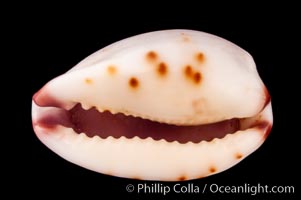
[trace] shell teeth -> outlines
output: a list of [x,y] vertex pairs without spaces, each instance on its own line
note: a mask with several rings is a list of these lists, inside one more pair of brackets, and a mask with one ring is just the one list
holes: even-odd
[[238,131],[234,133],[229,133],[224,136],[225,137],[219,138],[215,138],[209,141],[205,140],[203,140],[197,143],[190,141],[189,141],[185,143],[180,143],[180,142],[176,140],[172,141],[167,141],[167,140],[163,138],[159,140],[155,140],[154,138],[150,137],[142,138],[138,136],[131,137],[129,138],[125,136],[116,137],[110,136],[105,137],[107,138],[103,138],[96,134],[92,134],[94,135],[91,137],[87,135],[87,134],[83,132],[79,134],[75,134],[79,136],[75,139],[80,142],[81,141],[87,140],[91,141],[108,140],[114,139],[115,140],[123,140],[125,139],[130,140],[140,140],[149,141],[149,140],[160,143],[164,142],[165,143],[174,143],[182,145],[191,144],[195,145],[203,143],[215,143],[221,140],[231,137],[231,135],[241,132],[242,131]]
[[101,108],[96,107],[94,108],[99,112],[104,112],[106,110]]
[[[162,123],[176,125],[195,125],[195,121],[193,119],[189,120],[185,119],[181,120],[173,119],[168,120],[163,118],[152,117],[147,115],[144,115],[139,113],[135,113],[128,111],[125,110],[120,112],[120,111],[115,110],[111,109],[105,109],[101,107],[87,104],[81,102],[80,104],[84,110],[88,110],[92,108],[94,108],[99,112],[109,112],[112,114],[116,114],[120,113],[126,116],[130,116],[139,118],[143,119],[157,122]],[[199,125],[201,125],[200,123]]]
[[86,110],[90,110],[88,109],[92,108],[92,106],[87,104],[81,103],[82,108]]
[[88,141],[88,139],[89,139],[85,133],[81,133],[77,135],[79,136],[76,137],[76,142],[81,143],[83,141]]
[[95,135],[92,136],[94,137],[90,137],[85,133],[83,132],[79,134],[75,134],[77,135],[76,139],[78,143],[79,141],[79,143],[84,141],[86,142],[90,141],[88,142],[94,142],[92,143],[98,142],[102,140],[106,140],[108,138],[102,138],[95,134]]
[[[87,136],[86,133],[83,132],[78,134],[71,134],[74,135],[74,141],[80,142],[85,141],[96,141],[115,140],[122,140],[120,141],[129,140],[142,140],[148,142],[155,142],[158,144],[168,143],[172,144],[187,145],[191,145],[208,144],[214,144],[220,142],[221,140],[225,141],[230,139],[234,134],[238,134],[239,135],[243,134],[243,131],[238,131],[236,132],[231,134],[227,134],[222,138],[215,138],[210,141],[203,140],[197,143],[190,141],[184,144],[177,141],[168,141],[165,139],[156,140],[151,137],[143,138],[138,137],[140,136],[135,136],[131,138],[127,138],[126,136],[122,136],[118,138],[112,137],[114,136],[109,136],[105,138],[102,138],[96,134],[92,137]],[[65,128],[67,129],[71,132],[73,132],[71,128]]]
[[[111,113],[112,114],[118,114],[120,112],[113,110],[105,110]],[[129,116],[123,113],[121,114],[123,114],[127,116]],[[100,112],[101,112],[101,111],[100,110]]]
[[80,133],[79,135],[78,133],[78,138],[83,139],[87,139],[87,135],[84,133]]
[[103,139],[101,138],[97,135],[95,135],[91,138],[90,138],[92,141],[97,142]]

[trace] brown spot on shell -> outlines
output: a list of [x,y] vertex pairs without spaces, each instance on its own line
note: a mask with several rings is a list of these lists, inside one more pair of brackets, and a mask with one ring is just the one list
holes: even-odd
[[205,56],[202,52],[198,52],[195,57],[198,62],[203,63],[205,60]]
[[244,156],[240,153],[236,153],[235,156],[236,159],[240,159]]
[[212,173],[216,172],[217,171],[215,167],[214,168],[213,166],[209,168],[209,172]]
[[183,43],[184,42],[190,42],[190,38],[184,33],[181,33]]
[[108,66],[107,68],[107,72],[111,75],[113,75],[117,73],[117,70],[115,66]]
[[193,77],[194,82],[197,84],[201,81],[201,73],[200,72],[196,72]]
[[189,42],[190,41],[189,37],[185,36],[182,38],[184,42]]
[[193,100],[192,103],[192,107],[196,114],[202,114],[203,112],[203,108],[206,107],[206,100],[205,98],[201,98],[199,99]]
[[139,87],[139,82],[137,78],[133,77],[129,79],[129,85],[130,87],[135,89]]
[[132,179],[139,180],[143,180],[139,177],[136,176],[132,177]]
[[190,65],[186,65],[184,69],[184,74],[186,78],[196,84],[199,84],[201,82],[202,78],[201,72],[198,71],[194,71],[192,67]]
[[89,78],[85,78],[85,83],[88,84],[92,84],[93,82],[93,80]]
[[147,60],[152,61],[153,61],[157,60],[158,56],[156,52],[152,51],[149,51],[146,55]]
[[178,179],[178,181],[184,181],[188,179],[184,176],[180,176]]
[[185,74],[187,77],[191,77],[193,73],[192,68],[190,65],[187,65],[185,68]]
[[158,64],[157,71],[160,76],[163,76],[167,74],[168,70],[168,69],[167,65],[163,62],[162,62]]

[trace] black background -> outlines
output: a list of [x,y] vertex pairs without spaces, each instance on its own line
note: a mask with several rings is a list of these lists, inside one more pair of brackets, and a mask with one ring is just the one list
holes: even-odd
[[[259,149],[233,168],[219,174],[198,180],[182,182],[183,185],[192,183],[201,187],[205,184],[234,185],[242,185],[246,183],[252,185],[293,185],[298,194],[297,178],[299,174],[297,163],[300,158],[297,151],[298,143],[297,136],[299,132],[296,114],[300,108],[294,102],[298,84],[298,78],[293,71],[300,64],[292,62],[294,57],[292,46],[296,45],[296,27],[294,13],[283,17],[282,9],[257,9],[250,11],[242,9],[221,13],[217,16],[216,10],[203,14],[202,9],[195,11],[188,11],[184,8],[180,11],[161,9],[155,9],[148,13],[142,9],[122,12],[108,9],[109,13],[104,13],[105,7],[97,11],[79,10],[66,14],[64,9],[47,11],[42,9],[22,14],[15,21],[8,23],[12,32],[10,42],[12,47],[8,52],[12,57],[8,66],[13,82],[17,83],[6,92],[10,98],[4,98],[11,105],[17,105],[10,108],[8,116],[7,127],[14,130],[9,136],[14,138],[4,141],[9,147],[4,152],[9,161],[2,165],[9,168],[7,172],[9,188],[15,188],[25,196],[38,197],[48,196],[59,197],[63,194],[70,198],[79,196],[92,197],[99,199],[108,194],[112,199],[121,194],[125,198],[144,198],[149,194],[128,193],[125,189],[127,184],[149,183],[148,185],[160,182],[139,181],[102,175],[82,168],[66,161],[49,150],[36,138],[31,125],[31,96],[48,81],[65,72],[87,56],[103,47],[121,39],[138,34],[151,31],[176,28],[191,29],[208,32],[220,36],[233,42],[246,50],[254,57],[259,73],[271,94],[274,116],[274,125],[271,133],[267,140]],[[223,199],[227,197],[235,199],[289,199],[296,198],[296,194],[243,195],[239,194],[208,194],[170,194],[166,197],[205,199]],[[155,198],[164,198],[162,194],[155,194]],[[176,183],[162,183],[171,186]],[[11,195],[19,194],[14,191]]]

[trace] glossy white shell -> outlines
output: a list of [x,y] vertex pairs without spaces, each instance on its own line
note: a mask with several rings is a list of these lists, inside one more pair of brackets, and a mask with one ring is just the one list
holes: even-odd
[[[62,107],[69,109],[79,102],[87,109],[95,105],[99,111],[108,110],[113,113],[122,113],[164,123],[180,125],[195,125],[211,123],[233,118],[249,118],[240,125],[248,127],[244,130],[209,142],[180,144],[176,142],[156,141],[151,138],[143,139],[138,138],[128,139],[123,137],[118,139],[112,138],[102,139],[98,137],[90,138],[83,134],[78,135],[71,128],[58,127],[53,134],[37,125],[33,127],[40,140],[55,152],[70,161],[87,168],[99,172],[124,177],[154,180],[178,180],[200,178],[222,171],[232,166],[257,149],[263,142],[272,124],[272,112],[267,91],[258,74],[253,59],[247,52],[230,42],[216,36],[202,32],[187,30],[168,30],[143,34],[117,42],[93,54],[66,73],[49,82],[39,93],[35,99],[50,96],[60,102]],[[33,101],[33,121],[35,122],[44,112],[48,112],[50,108],[39,107]],[[256,123],[261,121],[270,124],[264,128],[252,127],[248,128],[249,123]]]

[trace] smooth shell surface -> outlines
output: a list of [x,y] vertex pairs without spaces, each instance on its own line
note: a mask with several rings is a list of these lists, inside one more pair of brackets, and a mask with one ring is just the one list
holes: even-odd
[[[183,180],[199,178],[220,172],[234,165],[258,148],[266,138],[272,126],[272,111],[269,95],[257,72],[255,64],[252,58],[247,52],[230,42],[214,35],[190,30],[167,30],[148,33],[136,36],[120,41],[102,49],[88,57],[66,73],[47,83],[33,98],[32,116],[35,131],[40,140],[47,146],[62,157],[74,163],[95,171],[116,176],[152,180]],[[189,142],[184,144],[162,140],[158,141],[151,138],[143,139],[136,137],[130,139],[125,137],[116,138],[108,137],[104,139],[97,136],[89,137],[84,133],[76,134],[73,129],[58,125],[51,129],[38,123],[39,119],[44,115],[52,111],[54,106],[68,110],[74,107],[78,102],[86,109],[96,107],[99,112],[107,110],[114,114],[121,113],[163,123],[182,126],[193,125],[202,125],[235,118],[240,119],[240,130],[233,134],[229,134],[222,138],[196,143]]]

